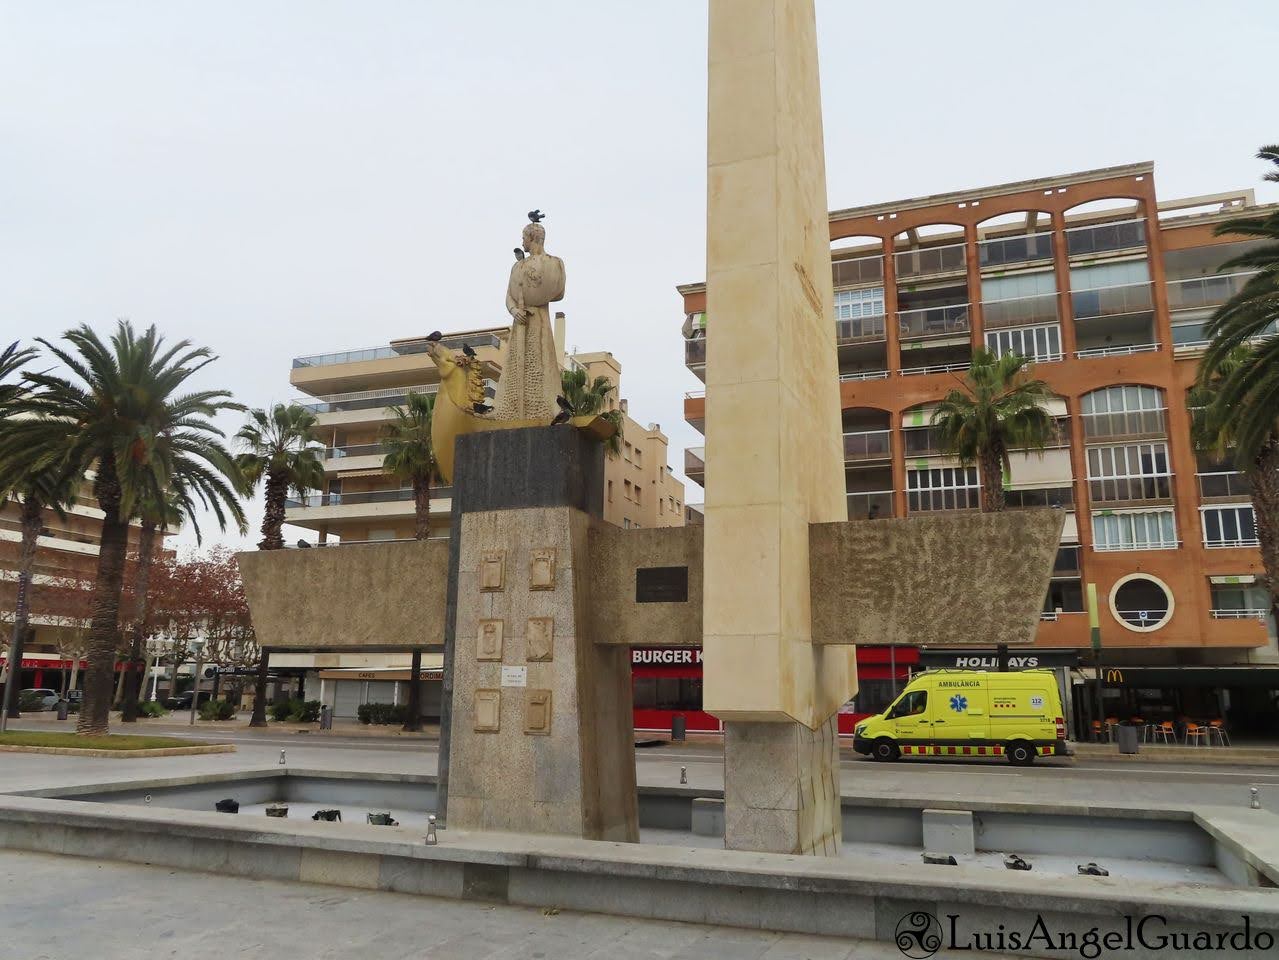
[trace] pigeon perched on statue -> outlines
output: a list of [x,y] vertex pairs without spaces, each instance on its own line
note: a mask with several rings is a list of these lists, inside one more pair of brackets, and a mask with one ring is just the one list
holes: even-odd
[[545,214],[540,209],[536,209],[529,212],[528,215],[530,222],[534,223],[538,223],[545,218]]
[[465,356],[473,359],[477,357],[477,355],[473,348],[472,349],[468,343],[462,343],[462,351]]

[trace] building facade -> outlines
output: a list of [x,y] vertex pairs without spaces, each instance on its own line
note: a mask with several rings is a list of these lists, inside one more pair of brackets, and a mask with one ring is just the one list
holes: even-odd
[[[315,413],[324,447],[325,488],[287,503],[286,523],[315,532],[315,544],[339,548],[343,544],[413,538],[415,529],[413,494],[383,472],[382,431],[392,418],[389,408],[404,403],[408,391],[435,393],[439,387],[437,370],[426,351],[426,336],[394,341],[386,346],[295,358],[289,381],[306,395],[294,400]],[[615,385],[607,405],[624,413],[623,436],[618,454],[605,459],[604,519],[626,528],[684,525],[684,487],[668,466],[668,440],[657,423],[641,424],[630,417],[626,400],[621,395],[621,363],[609,352],[561,355],[561,367],[582,369],[589,384],[602,375]],[[405,702],[409,654],[394,655],[278,654],[271,657],[273,671],[300,676],[310,696],[321,696],[339,718],[354,717],[360,702]],[[508,327],[452,332],[442,342],[458,351],[465,344],[476,352],[492,394],[499,376]],[[431,536],[448,537],[452,494],[447,485],[432,489]],[[428,687],[423,706],[425,716],[438,716],[439,696],[432,683],[442,677],[438,663],[422,669]],[[557,317],[556,343],[564,344],[563,314]]]
[[[1204,323],[1249,277],[1220,265],[1253,245],[1242,238],[1212,235],[1222,220],[1259,211],[1251,190],[1165,202],[1156,197],[1153,164],[1143,163],[833,212],[830,217],[848,518],[865,520],[979,508],[979,472],[942,455],[930,421],[935,404],[963,378],[976,347],[1028,356],[1056,396],[1050,407],[1061,428],[1059,441],[1042,454],[1016,453],[1005,483],[1010,508],[1053,506],[1066,512],[1065,534],[1032,652],[1061,668],[1082,730],[1095,673],[1070,666],[1093,663],[1085,601],[1087,584],[1096,585],[1101,616],[1104,712],[1114,717],[1224,719],[1240,730],[1272,729],[1278,720],[1279,662],[1266,594],[1253,583],[1261,567],[1247,482],[1232,466],[1195,453],[1187,396],[1205,346]],[[878,711],[917,665],[937,662],[942,653],[905,648],[896,652],[871,647],[858,654],[863,676],[856,713]],[[705,316],[705,284],[682,285],[686,366],[700,377],[714,361],[714,328],[733,319]],[[705,394],[693,391],[685,397],[686,420],[703,431]],[[705,479],[704,447],[685,453],[686,474],[697,483]],[[957,638],[980,657],[982,638]]]

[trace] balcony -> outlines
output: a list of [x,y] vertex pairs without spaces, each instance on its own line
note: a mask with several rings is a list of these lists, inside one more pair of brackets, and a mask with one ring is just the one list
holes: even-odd
[[1169,311],[1215,308],[1237,294],[1257,272],[1249,272],[1174,280],[1170,280],[1166,283]]
[[1166,408],[1155,409],[1081,414],[1084,428],[1084,437],[1086,442],[1115,438],[1167,437]]
[[836,289],[874,284],[883,282],[883,259],[882,254],[855,258],[832,260],[832,273],[833,285]]
[[897,252],[894,256],[896,278],[899,283],[905,280],[966,272],[966,244],[962,242],[948,245]]
[[385,443],[371,443],[365,444],[338,446],[324,448],[324,459],[329,460],[375,456],[379,457],[384,456],[388,448]]
[[936,428],[928,427],[903,429],[904,450],[906,459],[940,455],[941,451],[939,432]]
[[1258,620],[1264,622],[1271,612],[1265,608],[1240,608],[1238,609],[1211,609],[1210,614],[1213,619],[1220,620]]
[[844,457],[846,462],[856,462],[889,459],[891,455],[891,429],[870,431],[848,432],[843,434]]
[[884,490],[882,491],[856,492],[846,494],[848,520],[870,520],[892,518],[893,514],[893,490]]
[[1035,233],[1009,237],[997,238],[980,241],[978,247],[980,266],[984,269],[1001,267],[1053,259],[1053,238],[1051,233]]
[[[430,344],[423,340],[398,344],[294,358],[292,364],[293,368],[313,367],[387,359],[426,353]],[[444,347],[457,350],[467,343],[473,348],[485,346],[500,347],[501,339],[494,334],[476,334],[468,336],[447,337],[439,341]]]
[[704,375],[706,360],[706,338],[700,338],[684,340],[685,348],[685,364],[687,368],[704,381]]
[[705,478],[705,446],[685,448],[684,455],[684,472],[687,477],[694,482],[704,486]]
[[934,374],[956,373],[966,371],[972,367],[970,361],[952,363],[930,364],[916,366],[902,367],[899,372],[901,376],[929,375]]
[[[413,488],[398,488],[400,489],[378,490],[344,493],[315,494],[300,498],[290,498],[286,500],[286,509],[308,509],[328,507],[391,503],[412,502],[414,497]],[[433,506],[439,501],[451,500],[453,492],[451,486],[431,487],[431,498]]]
[[885,341],[885,315],[878,315],[847,319],[836,320],[836,339],[838,345],[844,345],[867,342]]
[[1076,321],[1147,313],[1153,310],[1151,282],[1145,282],[1071,292],[1072,311]]
[[1250,500],[1252,493],[1250,481],[1243,473],[1236,471],[1220,471],[1218,472],[1202,472],[1197,474],[1200,497],[1205,502],[1211,501]]
[[368,410],[381,410],[405,404],[409,392],[429,394],[438,393],[439,383],[419,385],[327,395],[314,398],[304,397],[291,401],[318,415],[322,414]]
[[1137,476],[1102,478],[1089,478],[1089,498],[1095,504],[1135,504],[1166,503],[1172,500],[1172,478],[1169,474],[1156,476]]
[[970,331],[969,320],[970,305],[966,303],[899,311],[897,315],[901,339],[906,340],[966,335]]
[[1145,219],[1134,219],[1065,229],[1069,257],[1081,257],[1137,249],[1146,249]]
[[987,330],[992,329],[1057,322],[1059,318],[1057,293],[1051,293],[1025,297],[981,302],[984,326]]
[[1081,573],[1081,565],[1080,561],[1082,549],[1079,544],[1064,544],[1058,547],[1051,576],[1061,578],[1078,577]]
[[840,372],[840,382],[846,382],[861,381],[885,379],[889,376],[886,370],[875,369],[873,370],[859,370],[844,372]]
[[1009,509],[1046,508],[1074,508],[1073,486],[1053,487],[1005,490],[1005,505]]

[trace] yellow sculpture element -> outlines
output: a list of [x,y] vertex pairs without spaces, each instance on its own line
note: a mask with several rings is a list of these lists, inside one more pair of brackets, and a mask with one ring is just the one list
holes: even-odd
[[[432,419],[432,443],[440,475],[447,482],[453,482],[454,442],[458,436],[482,431],[547,426],[550,419],[499,419],[491,413],[476,413],[475,405],[486,405],[485,382],[477,359],[453,353],[437,342],[430,345],[429,353],[439,372],[440,384]],[[566,423],[587,432],[602,443],[615,433],[616,427],[604,418],[592,415],[573,417]]]

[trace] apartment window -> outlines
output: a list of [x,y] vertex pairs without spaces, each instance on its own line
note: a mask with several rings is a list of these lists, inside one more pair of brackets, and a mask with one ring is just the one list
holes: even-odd
[[1174,515],[1171,510],[1113,513],[1108,511],[1094,514],[1092,518],[1095,549],[1099,551],[1113,551],[1155,549],[1176,549],[1177,539]]
[[956,510],[977,508],[980,504],[980,489],[976,467],[942,467],[907,471],[908,506],[910,511]]
[[1087,449],[1088,473],[1091,499],[1098,501],[1115,501],[1165,499],[1171,497],[1171,477],[1166,442],[1155,442],[1102,447],[1092,446]]
[[609,502],[613,502],[613,481],[609,480],[607,483],[607,498]]
[[854,320],[868,317],[884,316],[885,310],[884,287],[876,287],[859,290],[838,291],[834,298],[836,321]]
[[633,486],[634,502],[639,506],[642,502],[642,488],[637,484]]
[[659,515],[664,515],[666,502],[663,498],[659,497],[657,499],[658,511]]
[[1201,510],[1204,536],[1204,546],[1210,548],[1239,547],[1250,547],[1257,546],[1258,542],[1254,511],[1251,505],[1230,506],[1205,508]]
[[1148,263],[1145,259],[1070,268],[1071,291],[1081,291],[1136,284],[1149,282],[1150,278]]
[[1077,579],[1050,580],[1049,588],[1045,598],[1044,613],[1054,613],[1058,611],[1065,613],[1078,613],[1086,610],[1082,585],[1081,581]]
[[989,331],[985,335],[987,348],[997,356],[1013,353],[1037,361],[1056,361],[1062,358],[1060,327],[1056,325],[1040,327]]
[[637,467],[642,466],[642,448],[637,446],[634,450],[634,462]]
[[624,495],[627,500],[632,499],[632,483],[628,480],[624,480]]
[[632,525],[630,519],[623,517],[623,529],[630,529]]
[[1085,438],[1129,435],[1134,434],[1162,434],[1166,432],[1163,393],[1157,388],[1139,385],[1118,385],[1090,392],[1081,397],[1081,412],[1083,416]]
[[624,455],[626,460],[631,462],[632,458],[632,445],[629,443],[624,443]]

